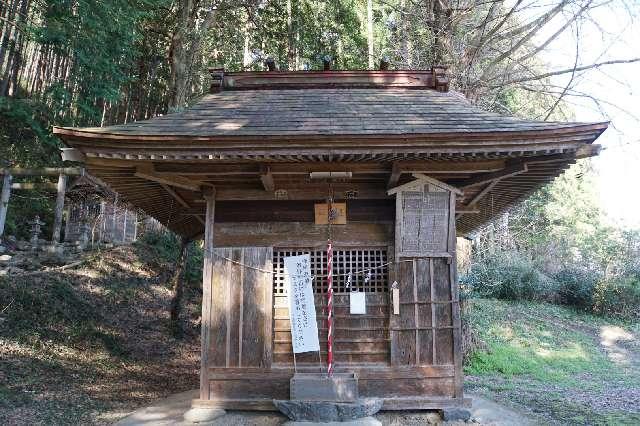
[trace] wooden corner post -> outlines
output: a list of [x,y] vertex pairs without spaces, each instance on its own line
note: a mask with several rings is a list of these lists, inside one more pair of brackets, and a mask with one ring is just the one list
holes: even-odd
[[67,178],[66,174],[60,173],[57,186],[57,194],[53,227],[52,243],[55,244],[60,242],[62,221],[63,217],[65,194],[66,190]]
[[210,346],[211,329],[212,284],[213,272],[215,207],[215,190],[211,189],[203,194],[206,202],[205,230],[203,247],[204,251],[203,274],[202,309],[201,332],[201,364],[200,387],[200,400],[209,400],[211,396],[210,394],[209,373],[208,374]]

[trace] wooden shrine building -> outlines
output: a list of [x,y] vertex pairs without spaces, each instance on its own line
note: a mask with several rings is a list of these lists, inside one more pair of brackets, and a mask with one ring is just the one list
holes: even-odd
[[[144,121],[101,128],[57,128],[53,131],[68,145],[63,158],[83,162],[86,168],[129,201],[180,235],[204,239],[205,253],[203,287],[201,387],[199,405],[238,409],[274,409],[272,399],[289,399],[289,382],[294,372],[287,296],[281,275],[284,257],[309,252],[313,275],[326,275],[327,199],[340,207],[330,230],[334,248],[333,271],[336,371],[356,372],[360,396],[383,398],[383,409],[434,409],[463,404],[460,328],[455,245],[456,235],[469,233],[559,174],[580,158],[597,155],[599,147],[592,142],[607,128],[607,123],[572,123],[528,121],[481,111],[450,90],[442,68],[423,71],[225,72],[213,69],[211,92],[187,110]],[[326,340],[326,281],[321,278],[313,280],[321,348]],[[297,371],[318,371],[326,361],[326,352],[297,355]],[[349,290],[366,292],[366,314],[349,314]],[[393,300],[392,283],[397,282],[399,300]]]

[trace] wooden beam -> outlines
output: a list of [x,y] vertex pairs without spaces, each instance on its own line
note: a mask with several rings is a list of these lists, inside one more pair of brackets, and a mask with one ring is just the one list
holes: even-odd
[[56,183],[50,182],[40,182],[36,183],[28,182],[20,182],[11,184],[11,189],[20,190],[40,190],[57,191],[58,187]]
[[[167,175],[202,176],[214,176],[219,175],[226,176],[252,174],[260,175],[260,166],[254,162],[223,163],[207,162],[186,162],[174,163],[158,161],[154,163],[156,173]],[[368,161],[364,162],[321,162],[271,163],[268,167],[273,175],[307,175],[312,172],[335,171],[351,171],[354,175],[359,173],[388,175],[389,171],[388,163],[380,161],[379,162]],[[394,162],[402,173],[424,173],[428,174],[467,173],[484,173],[501,170],[505,167],[505,159],[496,160],[442,161],[421,160],[409,161],[398,161]],[[89,161],[90,165],[109,167],[133,167],[133,162],[124,160],[111,160],[94,158]]]
[[185,208],[186,208],[188,209],[192,207],[175,191],[172,188],[165,184],[160,184],[165,191],[170,195],[181,205]]
[[11,187],[12,175],[6,173],[3,178],[3,184],[2,189],[0,195],[0,239],[3,235],[10,196]]
[[[334,198],[337,200],[346,199],[346,191],[355,191],[356,195],[356,199],[386,199],[390,198],[384,189],[384,184],[379,187],[348,182],[343,184],[339,183],[333,183],[334,193]],[[275,192],[266,192],[262,189],[238,188],[218,188],[216,192],[216,200],[276,200]],[[291,188],[286,186],[287,195],[286,199],[291,200],[325,200],[327,195],[327,189],[323,185],[307,184],[307,185]],[[205,202],[201,200],[195,200],[196,203],[200,203]]]
[[52,243],[56,244],[60,242],[61,230],[63,215],[64,204],[67,181],[68,177],[64,174],[60,173],[57,186],[57,193],[55,210],[53,228],[52,239]]
[[392,169],[391,174],[388,181],[387,188],[391,188],[395,187],[398,183],[400,176],[401,178],[402,171],[399,166],[398,162],[394,162],[392,165]]
[[466,208],[474,205],[479,201],[487,194],[489,193],[498,182],[494,180],[490,183],[481,191],[470,201],[466,204]]
[[271,192],[275,190],[275,186],[273,176],[271,172],[271,170],[269,166],[263,166],[265,165],[261,166],[260,174],[260,178],[264,187],[265,191]]
[[466,188],[477,185],[488,183],[495,180],[500,180],[509,177],[518,175],[524,173],[528,171],[527,163],[524,163],[509,167],[508,167],[500,171],[478,175],[470,178],[462,182],[462,188]]
[[57,176],[61,174],[69,176],[78,176],[84,174],[84,170],[81,168],[74,168],[70,167],[68,168],[34,168],[36,169],[28,168],[0,168],[0,175],[4,175],[9,174],[13,176]]
[[136,177],[156,182],[162,184],[173,186],[195,192],[200,192],[201,189],[199,184],[189,179],[179,176],[172,175],[170,176],[159,174],[152,167],[144,166],[138,166],[134,175]]

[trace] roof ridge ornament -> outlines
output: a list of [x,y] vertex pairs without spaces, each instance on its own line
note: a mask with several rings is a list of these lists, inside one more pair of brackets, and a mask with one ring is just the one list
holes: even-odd
[[283,70],[227,72],[219,68],[209,69],[212,77],[211,93],[216,93],[222,90],[227,90],[296,89],[339,88],[347,89],[370,88],[387,88],[428,89],[446,93],[449,89],[449,80],[446,69],[440,66],[425,70],[357,70],[351,71],[326,69],[326,65],[330,65],[329,58],[325,58],[325,70],[307,71],[287,71]]

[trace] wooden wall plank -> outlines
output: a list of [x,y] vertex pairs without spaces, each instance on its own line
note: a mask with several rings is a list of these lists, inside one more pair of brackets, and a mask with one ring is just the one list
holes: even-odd
[[[321,226],[310,223],[286,222],[249,222],[247,223],[232,223],[216,224],[215,228],[216,238],[216,245],[220,247],[243,246],[294,248],[300,247],[305,248],[322,247],[326,246],[326,226]],[[391,222],[382,222],[380,223],[351,223],[332,228],[332,238],[335,247],[386,247],[393,239],[393,226]]]
[[243,354],[243,365],[247,367],[268,367],[269,357],[264,354],[269,345],[266,341],[271,341],[272,336],[267,323],[272,323],[271,314],[273,310],[272,306],[265,310],[268,296],[266,289],[270,292],[272,291],[272,275],[253,268],[267,269],[272,257],[272,248],[245,247],[244,252],[244,263],[249,266],[244,270],[244,297]]
[[200,400],[206,400],[210,399],[210,390],[208,374],[211,332],[211,317],[213,264],[215,208],[215,199],[213,194],[205,194],[206,206],[205,235],[203,245],[204,252],[203,259],[203,289],[201,331],[201,362],[200,385]]
[[[463,378],[462,335],[459,298],[459,291],[457,271],[457,262],[451,261],[449,264],[450,294],[453,302],[452,307],[453,337],[454,367],[455,374],[454,385],[454,398],[463,398]],[[448,250],[452,255],[452,259],[456,259],[456,221],[455,217],[456,195],[452,193],[450,197],[449,226],[449,237]]]
[[244,295],[243,286],[244,288],[243,276],[244,268],[240,265],[244,263],[244,250],[241,248],[234,248],[229,250],[229,258],[238,263],[227,262],[226,267],[229,272],[224,284],[225,288],[226,302],[225,306],[227,322],[226,341],[226,367],[235,367],[241,365],[241,342],[243,338],[242,331],[242,321],[241,319],[244,314],[244,304],[242,299]]
[[232,265],[224,258],[231,258],[233,254],[233,250],[229,248],[219,248],[214,250],[213,273],[212,283],[211,287],[212,291],[211,320],[210,332],[211,334],[209,366],[228,367],[227,350],[227,343],[230,339],[227,334],[228,326],[228,300],[229,296],[228,289],[229,278],[232,272]]

